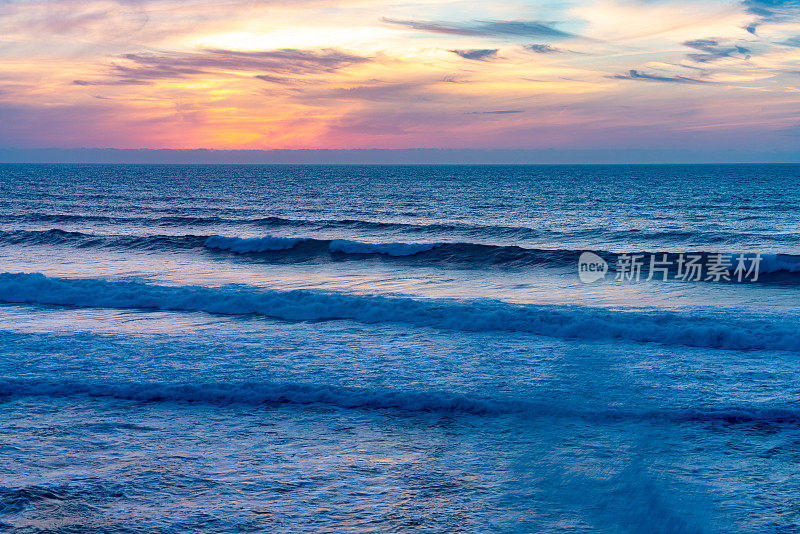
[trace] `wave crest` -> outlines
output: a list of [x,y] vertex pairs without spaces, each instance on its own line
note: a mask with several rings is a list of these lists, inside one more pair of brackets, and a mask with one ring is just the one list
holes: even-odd
[[664,312],[621,311],[577,306],[520,305],[490,300],[433,300],[334,293],[304,290],[279,291],[237,286],[222,287],[164,286],[132,282],[79,279],[50,278],[38,273],[1,273],[0,278],[0,302],[89,307],[148,309],[213,313],[232,315],[250,314],[291,321],[351,320],[367,324],[396,323],[420,327],[479,332],[491,331],[520,332],[560,338],[595,340],[621,340],[737,350],[755,349],[800,351],[800,338],[797,324],[768,321],[730,321],[722,317],[694,316]]
[[[574,267],[583,250],[571,249],[545,249],[527,248],[511,245],[494,245],[462,242],[446,243],[408,243],[398,242],[376,243],[339,239],[330,240],[307,237],[279,237],[270,235],[250,238],[215,235],[98,235],[54,229],[43,231],[18,230],[0,231],[0,244],[64,245],[85,248],[103,247],[121,249],[178,251],[203,250],[257,256],[259,261],[298,262],[313,260],[359,259],[365,257],[381,257],[388,260],[427,264],[437,264],[467,268],[548,266],[553,267]],[[798,282],[796,274],[800,272],[800,256],[788,254],[763,254],[759,270],[761,282]],[[676,264],[677,252],[628,252],[645,256],[667,254],[672,263]],[[594,252],[612,264],[619,254],[596,249]],[[712,252],[697,252],[707,261]]]

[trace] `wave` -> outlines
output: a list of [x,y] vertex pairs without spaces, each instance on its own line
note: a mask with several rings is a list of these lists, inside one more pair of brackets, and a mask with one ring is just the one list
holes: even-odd
[[142,236],[130,235],[100,235],[56,229],[51,229],[44,231],[18,230],[0,231],[0,245],[15,244],[44,245],[64,245],[82,248],[109,248],[151,250],[170,250],[202,248],[209,236],[183,235],[146,235]]
[[788,273],[800,273],[800,256],[784,254],[764,254],[760,268],[761,272],[770,274],[783,272]]
[[[388,410],[396,412],[454,415],[580,418],[595,422],[644,421],[682,423],[711,423],[744,424],[753,423],[800,424],[800,409],[766,405],[644,409],[589,409],[545,400],[533,401],[529,399],[499,398],[446,391],[351,387],[311,383],[222,382],[198,383],[86,382],[44,379],[0,379],[0,397],[8,399],[26,397],[67,398],[81,397],[113,399],[147,403],[171,403],[276,407],[285,405],[296,406],[325,406],[355,410]],[[136,426],[135,430],[148,429]]]
[[151,383],[90,383],[38,380],[0,380],[0,396],[7,397],[43,396],[56,398],[81,396],[110,398],[143,402],[178,402],[220,405],[238,404],[245,405],[312,405],[319,404],[352,409],[390,409],[414,412],[444,412],[483,415],[509,413],[513,411],[513,403],[474,398],[464,395],[427,391],[414,392],[385,390],[379,391],[349,387],[296,383],[273,383],[227,382],[195,384]]
[[[298,261],[326,256],[333,260],[358,259],[367,256],[386,257],[421,263],[450,265],[462,267],[513,266],[529,266],[547,264],[558,266],[575,264],[582,250],[566,250],[533,249],[514,246],[493,245],[470,243],[403,243],[399,242],[375,243],[338,239],[293,238],[289,239],[269,236],[262,238],[245,238],[210,236],[204,243],[205,248],[232,252],[242,255],[259,255],[260,260],[269,260],[262,253],[282,251],[289,254],[291,259]],[[275,260],[280,258],[271,255]]]
[[[66,245],[84,248],[89,247],[153,250],[202,250],[248,255],[259,261],[298,262],[325,259],[331,260],[358,259],[368,256],[373,256],[418,263],[480,268],[493,266],[504,267],[547,266],[558,267],[575,266],[583,250],[526,248],[510,245],[494,245],[462,242],[448,243],[372,243],[339,239],[320,239],[308,237],[282,237],[270,236],[247,238],[213,235],[98,235],[52,229],[44,231],[18,230],[0,231],[0,244]],[[759,272],[763,281],[799,281],[795,275],[800,272],[800,256],[788,254],[762,254]],[[641,256],[646,260],[653,254],[660,260],[665,253],[673,264],[672,273],[677,263],[678,253],[652,252],[629,252]],[[594,252],[606,260],[613,267],[619,254],[600,250]],[[706,264],[713,252],[697,252]]]
[[160,216],[156,215],[150,216],[142,215],[134,216],[67,213],[47,213],[32,212],[21,214],[0,214],[0,222],[9,223],[102,223],[127,224],[141,224],[149,227],[156,226],[162,226],[166,227],[192,225],[198,226],[224,224],[247,223],[269,222],[271,218],[255,219],[243,219],[227,218],[216,216]]
[[329,250],[333,253],[356,254],[370,255],[371,254],[383,254],[396,257],[403,256],[412,256],[443,246],[439,244],[415,243],[367,243],[345,240],[334,240],[329,243]]
[[[144,236],[124,235],[100,235],[54,229],[43,231],[21,230],[0,231],[0,244],[63,245],[85,248],[97,247],[127,249],[160,250],[180,250],[201,249],[234,253],[240,255],[258,255],[260,261],[302,261],[324,257],[331,259],[356,259],[366,256],[381,256],[393,258],[421,259],[425,262],[479,267],[490,265],[534,265],[551,263],[563,265],[576,262],[581,251],[565,250],[530,249],[515,246],[490,245],[469,243],[372,243],[349,240],[267,236],[255,238],[245,238],[214,235],[148,235]],[[264,253],[286,253],[284,256]]]
[[[43,486],[33,485],[21,488],[11,488],[0,486],[0,514],[16,514],[25,510],[30,504],[42,501],[62,501],[67,499],[58,489]],[[8,526],[0,522],[0,529],[4,529]]]
[[295,218],[276,216],[257,217],[214,215],[162,215],[157,213],[136,215],[105,215],[94,213],[58,213],[29,212],[20,214],[0,213],[0,222],[11,223],[33,223],[37,224],[82,223],[132,224],[149,228],[155,227],[178,228],[189,226],[198,227],[210,227],[219,226],[261,228],[268,230],[293,231],[311,229],[320,231],[333,230],[379,232],[439,238],[445,234],[454,239],[483,240],[499,239],[508,240],[600,240],[606,242],[655,242],[677,246],[695,245],[699,242],[711,245],[735,244],[746,236],[794,244],[800,236],[800,232],[780,235],[766,234],[749,234],[745,236],[732,231],[703,230],[695,228],[618,228],[596,227],[553,228],[454,221],[431,222],[383,221],[342,218]]
[[230,251],[241,254],[248,253],[260,253],[293,249],[303,239],[297,238],[287,238],[267,236],[260,238],[243,238],[216,236],[210,236],[204,241],[203,245],[207,248]]
[[318,249],[326,247],[331,254],[342,254],[365,255],[379,254],[397,257],[413,255],[436,248],[437,244],[378,243],[367,243],[345,240],[323,240],[303,238],[287,238],[267,236],[260,238],[243,238],[216,236],[211,236],[203,243],[206,248],[230,251],[239,254],[248,254],[281,251],[293,249],[298,244],[302,242],[316,244]]
[[275,216],[257,217],[235,217],[213,216],[140,215],[132,216],[64,213],[45,213],[34,212],[21,214],[0,214],[0,222],[15,223],[61,223],[65,222],[86,223],[124,223],[169,227],[191,225],[196,226],[237,225],[267,228],[301,228],[405,231],[415,233],[438,233],[450,231],[471,233],[475,231],[497,233],[506,237],[532,237],[555,234],[555,232],[521,226],[487,225],[453,222],[431,223],[413,223],[394,221],[380,221],[343,218],[339,219],[320,218],[316,219],[300,219]]
[[494,300],[433,300],[335,293],[305,290],[279,291],[238,286],[216,287],[151,285],[137,282],[52,278],[36,273],[1,273],[0,278],[0,302],[6,303],[197,312],[231,315],[257,315],[285,321],[311,321],[350,320],[366,324],[395,323],[419,327],[476,332],[519,332],[559,338],[590,340],[617,340],[737,350],[775,350],[800,351],[799,325],[766,320],[731,321],[726,318],[690,315],[666,312],[620,311],[580,306],[520,305]]
[[[109,481],[99,482],[90,478],[85,478],[78,484],[27,485],[19,487],[10,487],[0,486],[0,515],[7,514],[17,514],[26,510],[29,506],[44,502],[48,504],[51,510],[53,503],[57,505],[69,501],[83,501],[89,496],[94,503],[109,499],[117,499],[125,495],[123,486]],[[91,530],[81,529],[63,529],[59,532],[91,532]],[[0,522],[0,531],[13,528]],[[36,532],[46,532],[37,528]],[[24,532],[31,532],[27,528]]]

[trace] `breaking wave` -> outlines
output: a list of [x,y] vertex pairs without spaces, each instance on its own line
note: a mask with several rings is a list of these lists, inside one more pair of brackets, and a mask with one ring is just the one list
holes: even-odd
[[725,349],[746,350],[754,349],[800,351],[800,329],[797,324],[768,321],[731,321],[725,317],[694,316],[669,312],[620,311],[579,306],[518,305],[496,300],[433,300],[334,293],[308,290],[278,291],[239,286],[217,287],[151,285],[137,282],[52,278],[36,273],[2,273],[0,277],[0,302],[123,309],[146,309],[238,315],[249,314],[290,321],[315,321],[350,320],[366,324],[395,323],[420,327],[476,332],[493,331],[520,332],[559,338],[594,340],[618,340]]
[[[252,256],[260,261],[297,262],[323,259],[334,260],[347,259],[354,260],[366,257],[378,257],[413,262],[478,268],[494,266],[502,267],[549,266],[555,267],[574,266],[583,250],[565,249],[542,249],[460,242],[452,243],[372,243],[340,239],[321,239],[306,237],[282,237],[270,236],[247,238],[213,235],[99,235],[52,229],[44,231],[18,230],[0,231],[0,244],[66,245],[81,248],[103,247],[107,248],[174,251],[185,250],[201,250]],[[792,281],[800,271],[800,256],[787,254],[763,254],[758,272],[769,280]],[[595,252],[613,265],[619,254],[600,250]],[[660,258],[665,252],[630,252],[642,255],[646,260],[652,253]],[[678,253],[666,253],[674,266]],[[707,262],[713,252],[698,252]]]

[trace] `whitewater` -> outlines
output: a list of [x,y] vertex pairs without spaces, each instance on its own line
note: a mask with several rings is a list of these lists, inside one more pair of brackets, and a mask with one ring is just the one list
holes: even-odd
[[[418,532],[786,533],[800,530],[798,457],[800,407],[800,165],[604,166],[335,166],[1,165],[0,184],[0,530],[12,532]],[[761,255],[758,281],[615,280],[613,266],[620,253],[674,259],[690,253],[707,262],[719,253]],[[578,260],[588,250],[612,266],[608,276],[589,285],[578,278]]]

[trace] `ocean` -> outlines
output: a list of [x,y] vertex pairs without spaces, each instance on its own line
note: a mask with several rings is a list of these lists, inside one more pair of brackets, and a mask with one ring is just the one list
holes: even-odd
[[0,165],[0,530],[25,533],[182,532],[354,532],[787,533],[800,531],[800,165],[520,166]]

